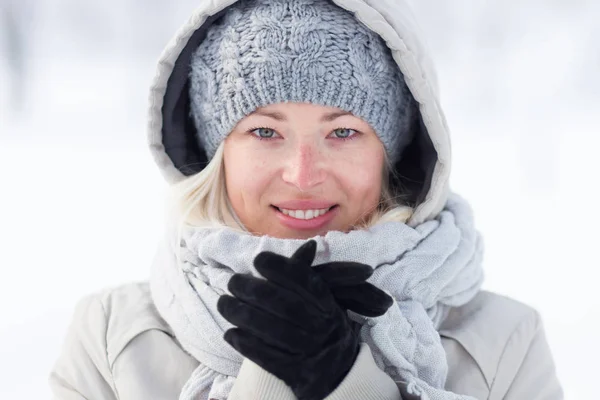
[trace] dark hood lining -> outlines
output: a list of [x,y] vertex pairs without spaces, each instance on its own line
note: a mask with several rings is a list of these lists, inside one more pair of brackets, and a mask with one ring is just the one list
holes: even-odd
[[[197,131],[190,114],[189,81],[190,63],[193,51],[198,47],[206,35],[207,28],[218,19],[227,10],[225,9],[208,18],[199,29],[195,31],[175,62],[173,70],[168,80],[162,108],[163,123],[162,130],[162,141],[165,151],[177,169],[185,176],[190,176],[199,172],[207,165],[209,161],[204,150],[197,139]],[[395,192],[404,194],[403,198],[409,202],[411,206],[415,206],[423,201],[430,189],[434,170],[438,157],[420,114],[414,124],[415,134],[411,143],[404,150],[401,158],[393,167],[398,178],[392,177],[391,186]]]
[[190,114],[189,83],[190,66],[192,54],[206,36],[207,28],[224,13],[226,9],[212,16],[209,16],[199,29],[195,31],[175,62],[173,70],[168,80],[162,108],[163,123],[162,130],[162,141],[165,151],[177,169],[185,176],[190,176],[199,172],[207,165],[209,161],[205,152],[201,147],[196,137],[197,133],[193,120]]
[[412,141],[403,151],[399,161],[394,164],[394,170],[396,177],[392,175],[390,183],[393,191],[407,195],[406,199],[413,208],[424,201],[430,189],[434,171],[438,157],[430,137],[419,113],[418,117],[414,124],[415,134]]

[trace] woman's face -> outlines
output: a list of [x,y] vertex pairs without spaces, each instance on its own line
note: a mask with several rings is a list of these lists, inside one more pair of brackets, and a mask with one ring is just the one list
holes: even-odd
[[224,142],[224,161],[227,193],[233,209],[246,228],[254,234],[283,238],[307,239],[333,230],[346,232],[362,218],[366,217],[377,207],[380,198],[384,160],[384,147],[372,128],[363,120],[339,109],[307,103],[279,103],[260,108],[240,121]]

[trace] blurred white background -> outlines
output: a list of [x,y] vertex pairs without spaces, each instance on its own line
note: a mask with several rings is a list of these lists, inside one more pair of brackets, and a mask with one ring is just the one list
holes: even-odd
[[[166,187],[146,148],[145,127],[147,92],[160,51],[199,0],[0,0],[0,269],[0,399],[48,399],[47,375],[57,356],[76,301],[88,293],[133,280],[145,280],[161,229],[163,192]],[[479,227],[486,240],[487,288],[535,306],[542,314],[563,386],[569,399],[598,398],[596,361],[600,358],[600,314],[598,242],[600,191],[598,185],[600,134],[600,3],[596,0],[453,0],[417,0],[415,8],[437,63],[445,110],[453,133],[453,189],[471,201]]]

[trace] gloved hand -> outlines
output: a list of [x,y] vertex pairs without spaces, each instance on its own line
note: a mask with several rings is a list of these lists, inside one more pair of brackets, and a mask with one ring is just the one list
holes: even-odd
[[358,325],[349,319],[346,309],[369,316],[382,315],[393,302],[392,298],[366,281],[373,269],[365,264],[337,262],[311,267],[316,251],[316,242],[312,239],[302,246],[289,258],[270,252],[259,253],[254,261],[255,268],[267,280],[237,273],[230,280],[228,288],[235,297],[225,295],[220,298],[217,304],[218,311],[230,322],[238,327],[227,331],[223,338],[244,356],[284,381],[291,389],[299,400],[320,400],[328,396],[344,378],[354,363],[359,348]]

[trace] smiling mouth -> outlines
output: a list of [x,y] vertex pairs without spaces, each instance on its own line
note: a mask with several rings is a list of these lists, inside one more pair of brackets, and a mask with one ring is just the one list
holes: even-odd
[[280,208],[275,206],[271,206],[279,212],[293,218],[300,220],[309,220],[320,217],[326,214],[339,205],[335,205],[328,208],[320,209],[298,210],[291,210]]

